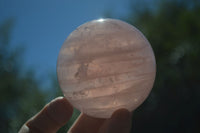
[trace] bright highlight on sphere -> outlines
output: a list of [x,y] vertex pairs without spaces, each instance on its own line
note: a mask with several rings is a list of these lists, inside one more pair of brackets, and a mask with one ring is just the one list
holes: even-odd
[[148,41],[141,32],[131,25],[122,21],[114,19],[102,19],[98,20],[94,20],[86,23],[80,26],[68,36],[60,51],[57,64],[57,74],[59,83],[64,95],[75,108],[88,115],[101,118],[108,118],[116,109],[125,108],[131,111],[135,110],[148,96],[152,88],[154,82],[156,70],[156,66],[154,54]]
[[99,19],[96,21],[102,22],[106,19],[99,18],[101,19]]

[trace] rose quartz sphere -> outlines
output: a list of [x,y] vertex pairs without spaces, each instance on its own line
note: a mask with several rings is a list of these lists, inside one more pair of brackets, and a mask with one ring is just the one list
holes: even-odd
[[57,64],[57,74],[59,83],[64,95],[73,106],[82,112],[92,117],[105,118],[109,118],[116,109],[125,108],[131,111],[135,110],[148,96],[152,88],[154,82],[156,70],[156,65],[153,51],[148,41],[140,31],[128,23],[114,19],[101,19],[99,20],[93,20],[82,25],[70,34],[64,43],[60,51]]

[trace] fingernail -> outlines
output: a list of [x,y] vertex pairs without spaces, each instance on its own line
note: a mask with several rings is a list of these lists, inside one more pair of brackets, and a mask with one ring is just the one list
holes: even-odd
[[61,96],[60,96],[54,99],[49,103],[51,103],[57,100],[65,98]]
[[29,133],[29,128],[24,124],[21,129],[20,129],[18,133]]

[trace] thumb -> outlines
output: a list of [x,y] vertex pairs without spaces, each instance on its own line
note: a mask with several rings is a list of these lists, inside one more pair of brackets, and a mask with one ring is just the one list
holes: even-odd
[[132,121],[131,114],[128,110],[124,109],[120,109],[116,111],[112,114],[111,118],[108,119],[104,124],[99,131],[99,133],[129,133],[131,129],[131,125]]

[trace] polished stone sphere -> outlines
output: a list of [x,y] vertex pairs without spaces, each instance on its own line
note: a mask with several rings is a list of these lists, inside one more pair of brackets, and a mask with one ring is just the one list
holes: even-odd
[[131,111],[135,110],[148,96],[152,88],[155,79],[156,67],[154,54],[149,42],[140,31],[128,23],[114,19],[101,19],[88,22],[80,26],[70,34],[64,43],[60,51],[57,64],[57,75],[59,84],[65,96],[73,106],[82,112],[90,116],[101,118],[109,118],[114,111],[121,108],[125,108]]

